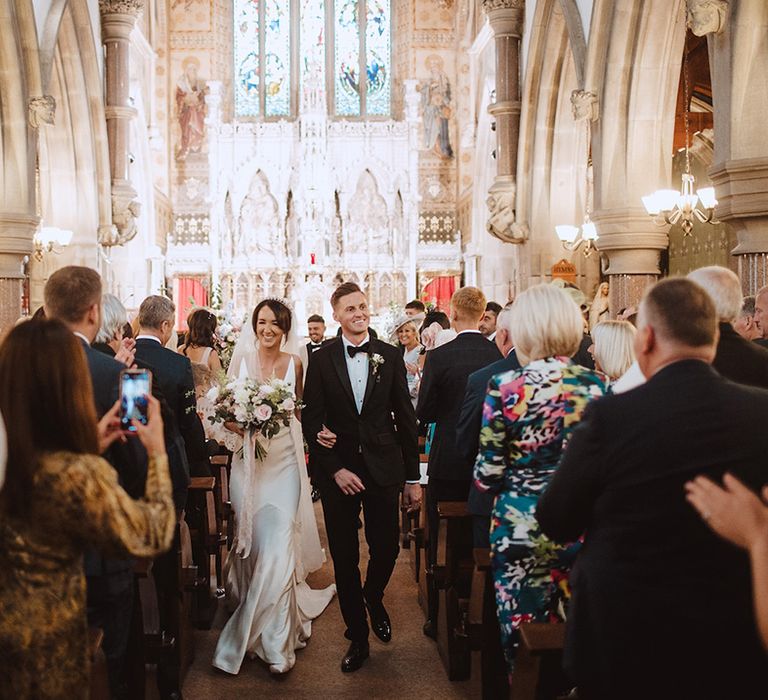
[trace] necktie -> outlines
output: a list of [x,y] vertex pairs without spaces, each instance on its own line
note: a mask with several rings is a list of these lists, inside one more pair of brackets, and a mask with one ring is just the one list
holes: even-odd
[[370,344],[371,343],[367,342],[357,347],[351,345],[347,346],[347,351],[350,357],[354,358],[356,354],[361,352],[369,355],[370,349]]

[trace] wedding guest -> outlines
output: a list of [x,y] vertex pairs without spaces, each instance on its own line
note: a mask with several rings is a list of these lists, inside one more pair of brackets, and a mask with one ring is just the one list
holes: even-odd
[[498,315],[502,309],[501,305],[494,301],[488,301],[486,307],[485,311],[478,327],[481,334],[489,340],[494,341],[496,332]]
[[478,490],[497,494],[493,508],[490,538],[498,614],[505,654],[511,673],[519,640],[519,625],[524,622],[544,622],[558,616],[563,603],[561,579],[565,578],[577,546],[561,549],[543,539],[533,516],[539,496],[555,472],[565,443],[589,402],[605,393],[608,381],[602,374],[575,364],[569,359],[579,346],[583,332],[583,321],[580,309],[568,294],[555,286],[544,284],[531,287],[519,295],[512,306],[509,326],[522,369],[497,375],[490,380],[484,406],[478,453],[474,474]]
[[761,337],[755,339],[754,342],[764,347],[768,347],[768,286],[764,286],[755,294],[755,304],[754,321],[761,333]]
[[544,533],[557,542],[569,542],[586,533],[571,580],[573,599],[568,618],[565,664],[581,698],[748,698],[765,682],[768,664],[754,628],[751,611],[749,562],[743,553],[715,537],[683,499],[684,484],[702,474],[717,480],[728,470],[756,489],[766,482],[768,392],[725,380],[709,366],[716,354],[718,314],[709,295],[691,279],[675,278],[661,281],[647,290],[640,307],[635,345],[638,362],[648,381],[630,393],[606,397],[593,403],[569,442],[565,455],[538,505],[535,515]]
[[[155,295],[145,299],[140,306],[138,316],[140,329],[136,339],[136,358],[151,369],[172,412],[179,432],[183,440],[188,464],[187,476],[211,476],[204,441],[204,431],[196,411],[195,390],[190,359],[165,347],[169,337],[174,334],[175,304],[165,297]],[[174,498],[183,504],[186,495],[182,493]]]
[[635,360],[633,345],[635,333],[635,328],[627,321],[608,321],[600,321],[592,330],[592,343],[590,350],[595,362],[595,368],[606,375],[612,383],[616,381],[627,373]]
[[748,341],[754,341],[761,338],[762,334],[755,321],[755,296],[745,296],[742,301],[742,305],[739,314],[733,324],[734,330],[743,338]]
[[102,309],[101,326],[91,347],[96,350],[116,359],[127,367],[131,367],[134,363],[135,350],[135,343],[131,338],[124,338],[124,329],[127,322],[127,313],[123,305],[118,298],[111,294],[102,294]]
[[[457,450],[455,438],[456,428],[468,375],[502,357],[498,348],[481,334],[478,327],[487,307],[484,294],[476,287],[466,287],[456,291],[451,299],[451,323],[458,336],[454,340],[427,353],[416,409],[417,416],[421,423],[436,423],[429,455],[427,497],[427,516],[429,520],[429,555],[432,565],[436,560],[438,525],[438,502],[442,500],[467,501],[472,473],[472,461]],[[431,595],[427,621],[424,627],[425,634],[434,638],[437,628],[437,595]]]
[[743,384],[768,388],[768,350],[743,338],[734,330],[732,323],[739,315],[742,305],[741,282],[734,272],[724,267],[716,266],[709,266],[695,270],[688,274],[688,278],[702,287],[712,299],[719,319],[719,337],[716,354],[712,365],[717,372],[727,379]]
[[404,308],[405,310],[405,315],[408,316],[424,315],[426,312],[426,308],[424,303],[419,300],[415,299],[406,304]]
[[117,402],[98,424],[88,367],[80,343],[61,321],[28,321],[10,331],[0,349],[0,409],[8,423],[9,471],[0,499],[0,676],[4,696],[22,698],[86,698],[89,686],[85,582],[81,564],[85,547],[101,547],[116,555],[150,557],[169,548],[176,521],[157,401],[150,400],[148,425],[133,424],[150,457],[145,487],[140,500],[134,500],[119,484],[114,468],[97,455],[120,436]]
[[[459,417],[456,428],[456,446],[473,464],[478,456],[479,438],[482,421],[482,413],[489,381],[497,374],[520,369],[509,325],[511,317],[511,302],[502,309],[497,318],[497,328],[495,342],[503,358],[469,375]],[[473,517],[473,538],[475,547],[490,548],[489,532],[490,528],[490,521],[495,494],[490,491],[481,492],[474,483],[469,487],[468,508]]]
[[[86,357],[98,419],[112,410],[119,397],[120,374],[125,365],[90,346],[101,327],[102,280],[98,273],[90,268],[78,266],[66,266],[54,272],[47,281],[44,290],[45,317],[62,321],[79,340]],[[96,549],[85,551],[84,564],[87,586],[87,611],[89,624],[102,629],[104,633],[102,648],[106,657],[111,692],[114,697],[125,697],[128,683],[126,657],[133,606],[133,574],[134,562],[131,558],[104,554]],[[132,441],[126,444],[114,443],[104,456],[116,471],[119,483],[132,498],[140,498],[144,492],[147,469],[147,456],[142,446]]]
[[703,520],[716,534],[748,552],[751,564],[754,612],[764,647],[768,652],[768,509],[764,501],[768,499],[768,486],[762,489],[763,501],[732,474],[723,475],[723,488],[705,476],[700,476],[686,484],[687,499],[697,509]]
[[223,370],[220,358],[216,349],[216,330],[218,321],[216,315],[207,309],[198,308],[189,315],[187,322],[188,328],[183,345],[178,348],[178,352],[189,358],[193,364],[197,363],[205,365],[215,374]]
[[422,351],[422,346],[419,339],[418,324],[422,319],[418,316],[410,317],[405,315],[396,321],[393,333],[402,348],[404,364],[406,368],[409,393],[415,409],[421,375],[419,365],[419,358]]
[[[422,348],[419,358],[419,370],[423,372],[423,368],[426,357],[426,352],[453,339],[456,334],[451,328],[450,318],[442,311],[433,310],[426,313],[419,329],[419,335]],[[440,335],[439,330],[444,330],[449,331],[449,334]],[[451,335],[450,339],[447,335]]]
[[299,355],[303,368],[305,378],[311,356],[326,343],[332,340],[325,340],[326,326],[325,320],[320,314],[313,314],[307,320],[307,332],[308,342],[299,348]]

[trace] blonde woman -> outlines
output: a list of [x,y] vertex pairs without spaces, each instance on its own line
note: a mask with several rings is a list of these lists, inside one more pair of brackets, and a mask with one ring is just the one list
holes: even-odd
[[576,364],[570,359],[577,351],[582,340],[583,322],[579,307],[566,292],[551,285],[537,285],[518,295],[510,311],[509,327],[522,368],[496,375],[490,380],[484,406],[478,458],[475,467],[475,484],[479,491],[496,493],[492,517],[490,538],[497,605],[503,645],[510,672],[513,667],[521,622],[546,622],[562,612],[564,581],[576,548],[556,546],[542,534],[534,518],[537,501],[554,474],[565,442],[579,421],[588,403],[606,392],[607,379],[600,373]]
[[595,368],[607,375],[612,382],[616,381],[626,373],[635,360],[635,355],[633,346],[636,330],[629,322],[611,320],[598,323],[592,330],[592,344],[589,349],[595,361]]

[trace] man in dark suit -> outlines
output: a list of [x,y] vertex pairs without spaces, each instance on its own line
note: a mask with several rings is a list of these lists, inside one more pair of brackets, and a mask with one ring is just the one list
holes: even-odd
[[740,311],[736,319],[733,323],[734,330],[744,339],[751,342],[756,341],[762,338],[762,333],[755,320],[755,296],[750,295],[743,297]]
[[755,322],[761,333],[761,337],[757,338],[754,342],[764,347],[768,348],[768,286],[764,286],[756,293],[755,298],[754,316]]
[[186,496],[189,474],[196,476],[210,476],[210,471],[203,428],[196,410],[195,390],[190,359],[165,347],[174,330],[175,306],[172,301],[163,296],[153,295],[144,300],[139,309],[139,331],[136,338],[136,359],[151,369],[173,414],[175,425],[183,441],[187,464],[187,475],[171,473],[174,485],[174,502],[183,507]]
[[[370,337],[368,300],[356,284],[346,283],[336,289],[331,299],[335,319],[341,324],[342,336],[317,351],[309,367],[303,397],[306,405],[302,412],[302,425],[321,492],[327,534],[334,566],[339,602],[351,644],[342,661],[341,670],[349,673],[360,668],[369,654],[367,609],[375,635],[385,643],[391,639],[391,623],[383,603],[384,591],[394,568],[399,549],[399,494],[405,480],[404,501],[414,507],[421,501],[418,442],[415,416],[408,392],[404,363],[396,348]],[[365,583],[361,585],[359,567],[359,544],[357,522],[362,507],[364,514],[366,539],[371,553]]]
[[757,697],[768,675],[768,661],[760,645],[753,619],[748,556],[712,533],[685,498],[685,483],[702,473],[718,481],[727,470],[755,489],[768,481],[768,425],[768,392],[727,381],[711,368],[717,341],[717,315],[709,295],[690,279],[667,279],[650,288],[641,303],[634,349],[647,383],[628,392],[595,400],[573,433],[561,463],[537,508],[536,517],[545,535],[559,542],[573,542],[584,533],[585,540],[569,580],[574,595],[568,614],[565,663],[582,699],[688,698],[709,699]]
[[[479,437],[482,421],[482,412],[489,381],[495,375],[520,369],[520,365],[514,347],[514,343],[508,325],[511,303],[506,305],[498,315],[494,341],[503,358],[469,375],[459,417],[456,426],[456,446],[467,460],[475,461],[479,447]],[[474,534],[474,547],[485,548],[490,547],[489,540],[490,520],[495,494],[491,492],[481,492],[471,483],[468,500],[468,508],[473,517]]]
[[[469,494],[474,458],[468,457],[457,448],[456,431],[468,377],[473,372],[503,358],[498,348],[481,334],[478,327],[486,308],[486,298],[478,288],[466,287],[456,291],[451,300],[451,324],[458,334],[453,341],[427,352],[418,398],[416,415],[423,424],[436,423],[428,461],[427,512],[429,532],[429,549],[430,563],[435,564],[439,520],[437,506],[439,501],[466,501]],[[424,633],[433,638],[436,633],[437,596],[432,594]]]
[[738,277],[728,268],[717,266],[708,266],[689,273],[688,278],[701,286],[710,296],[714,304],[719,320],[719,339],[715,358],[712,364],[716,371],[726,378],[739,383],[768,389],[768,350],[741,337],[735,330],[732,324],[738,317],[742,306],[741,284]]
[[[91,377],[97,413],[99,417],[112,410],[118,399],[120,375],[125,365],[92,348],[91,344],[99,331],[101,323],[102,282],[98,273],[90,268],[75,266],[68,266],[55,271],[47,281],[44,291],[46,317],[61,320],[81,340]],[[127,697],[128,690],[126,658],[133,602],[133,560],[104,557],[98,550],[89,550],[83,559],[87,585],[87,612],[89,624],[102,629],[104,633],[103,648],[106,657],[111,695],[114,699]],[[137,440],[130,440],[126,443],[114,443],[104,456],[116,470],[120,484],[134,498],[142,498],[144,491],[147,467],[146,452]]]

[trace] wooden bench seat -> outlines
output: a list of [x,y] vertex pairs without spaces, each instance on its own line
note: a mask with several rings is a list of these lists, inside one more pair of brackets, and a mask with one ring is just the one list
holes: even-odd
[[512,697],[516,700],[555,700],[567,691],[567,684],[562,668],[562,656],[565,640],[565,625],[560,623],[528,623],[521,626],[520,630],[521,640],[515,660],[515,667],[510,682]]

